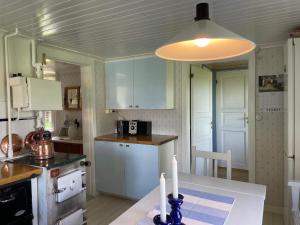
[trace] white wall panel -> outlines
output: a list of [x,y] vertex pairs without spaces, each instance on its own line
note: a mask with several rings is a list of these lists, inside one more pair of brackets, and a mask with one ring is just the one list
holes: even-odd
[[[279,207],[283,205],[283,131],[284,123],[283,112],[266,112],[262,113],[261,112],[262,120],[256,122],[256,182],[267,185],[267,195],[266,204]],[[278,47],[276,48],[268,48],[259,50],[256,54],[256,76],[260,75],[275,74],[283,74],[283,47]],[[257,104],[259,101],[259,96],[257,91]],[[257,105],[257,114],[259,109],[258,104]]]

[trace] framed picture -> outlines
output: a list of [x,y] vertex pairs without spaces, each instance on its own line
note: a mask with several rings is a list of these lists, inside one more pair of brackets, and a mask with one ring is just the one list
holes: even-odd
[[77,87],[65,87],[64,92],[64,109],[67,110],[81,110],[81,95],[80,86],[75,86]]
[[260,75],[259,78],[259,92],[280,92],[284,91],[284,75],[282,74],[278,75]]

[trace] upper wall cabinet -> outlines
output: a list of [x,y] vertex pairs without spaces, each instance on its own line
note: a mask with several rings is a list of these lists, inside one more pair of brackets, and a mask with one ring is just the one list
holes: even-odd
[[146,57],[148,58],[131,59],[106,63],[106,108],[111,109],[170,109],[174,108],[174,74],[173,63],[162,60],[156,57]]
[[116,62],[106,63],[106,108],[111,109],[123,109],[132,108],[134,103],[133,102],[133,61],[120,61]]

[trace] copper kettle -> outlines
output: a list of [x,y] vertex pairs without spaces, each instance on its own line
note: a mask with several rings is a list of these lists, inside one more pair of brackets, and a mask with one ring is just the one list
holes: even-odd
[[34,157],[38,159],[46,159],[54,157],[54,147],[52,142],[47,140],[41,140],[37,142],[32,144],[31,147]]
[[33,156],[38,159],[46,159],[54,157],[54,148],[53,144],[51,140],[51,133],[48,131],[43,130],[45,129],[40,129],[36,131],[34,131],[28,134],[25,140],[25,143],[31,148]]

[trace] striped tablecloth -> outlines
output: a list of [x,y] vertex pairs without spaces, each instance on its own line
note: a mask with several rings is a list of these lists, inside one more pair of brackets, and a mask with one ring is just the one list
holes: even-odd
[[[184,188],[180,188],[178,192],[184,195],[184,202],[181,208],[181,212],[183,216],[182,222],[188,225],[224,225],[229,215],[234,203],[234,198],[226,196],[213,194]],[[155,206],[153,210],[151,210],[143,220],[138,223],[138,225],[154,225],[152,220],[154,216],[160,213],[159,206]],[[170,211],[170,205],[167,208],[168,214]]]

